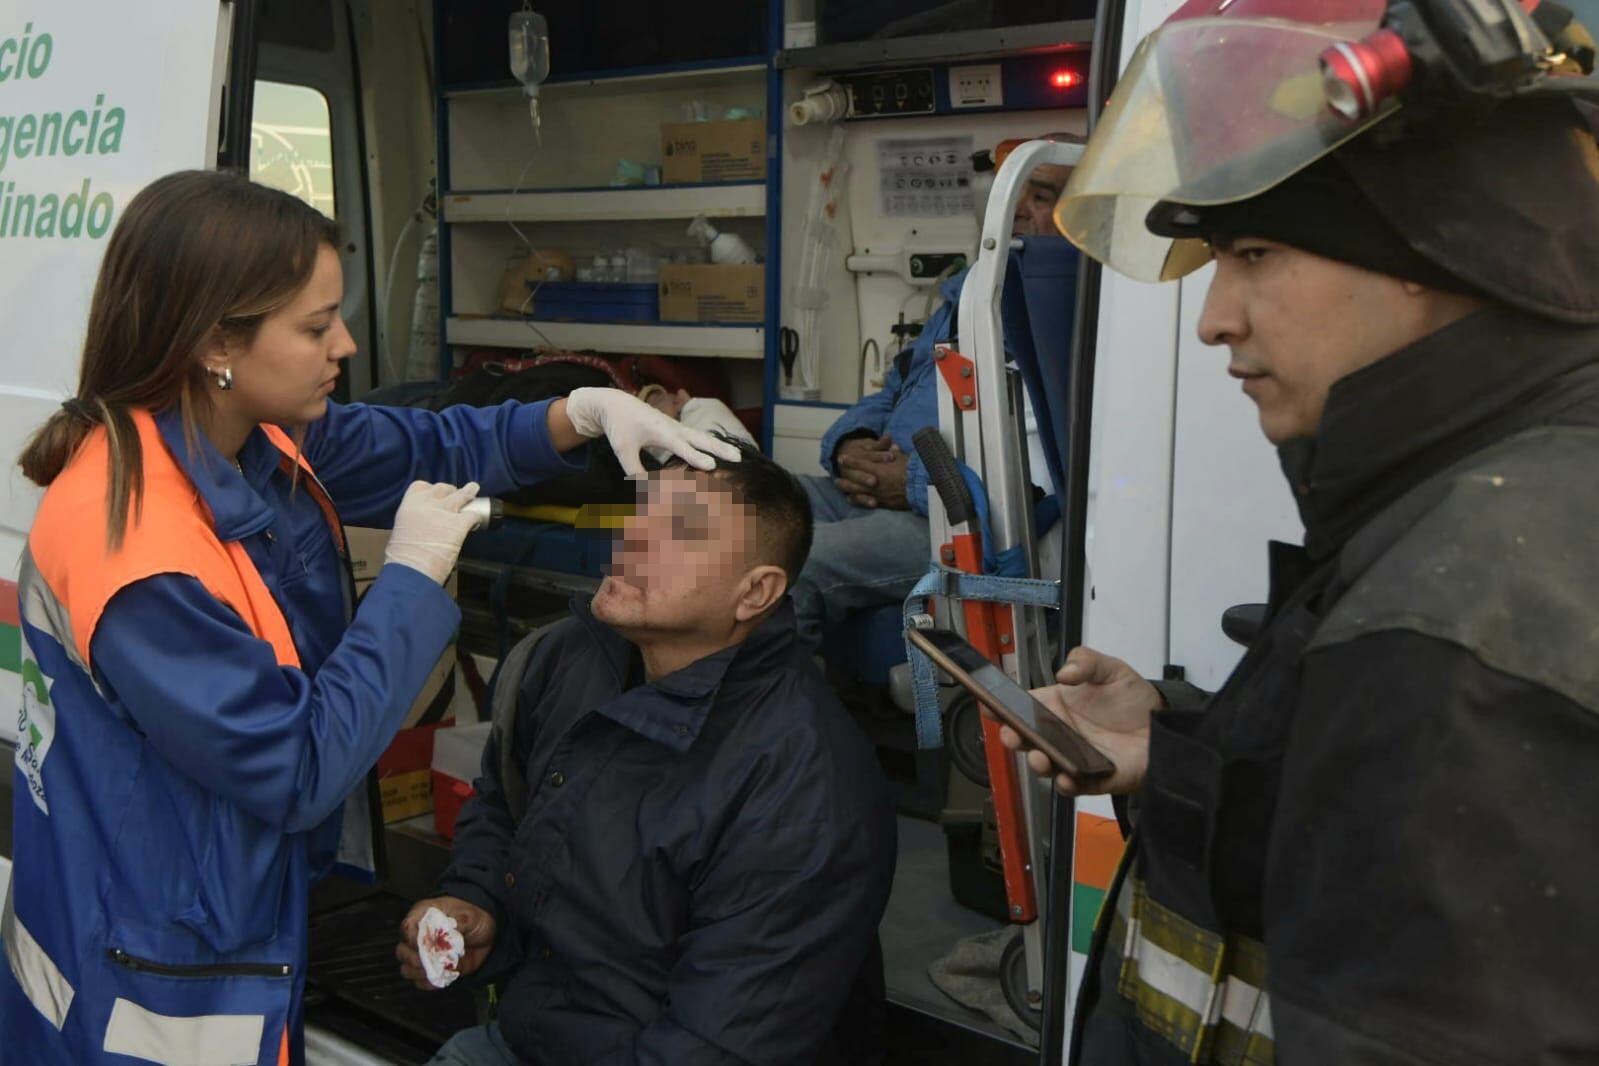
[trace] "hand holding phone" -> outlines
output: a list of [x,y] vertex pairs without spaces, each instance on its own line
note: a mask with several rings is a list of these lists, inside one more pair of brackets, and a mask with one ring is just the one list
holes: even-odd
[[1031,694],[1058,716],[1071,721],[1087,739],[1116,763],[1117,769],[1111,777],[1080,781],[1057,771],[1044,754],[1007,726],[1002,726],[999,737],[1006,748],[1025,753],[1029,769],[1040,777],[1052,777],[1057,791],[1068,796],[1083,794],[1129,794],[1140,789],[1147,769],[1151,718],[1162,699],[1152,684],[1126,662],[1086,647],[1077,647],[1056,673],[1055,683],[1034,689]]
[[1115,774],[1117,766],[1061,716],[1048,709],[954,631],[937,628],[907,630],[908,638],[959,684],[973,694],[997,718],[1017,733],[1027,746],[1045,755],[1054,771],[1081,782],[1108,778]]

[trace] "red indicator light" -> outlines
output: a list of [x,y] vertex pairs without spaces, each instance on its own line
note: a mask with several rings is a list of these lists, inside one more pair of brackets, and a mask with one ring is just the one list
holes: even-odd
[[1081,83],[1083,77],[1078,72],[1070,70],[1057,70],[1051,75],[1050,82],[1056,89],[1065,89],[1075,87]]

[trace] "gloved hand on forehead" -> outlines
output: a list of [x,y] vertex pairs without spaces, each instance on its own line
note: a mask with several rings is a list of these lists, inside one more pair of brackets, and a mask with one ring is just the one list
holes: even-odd
[[637,476],[644,472],[639,452],[647,448],[662,448],[700,470],[714,469],[717,459],[734,463],[741,458],[737,448],[704,432],[689,428],[634,396],[616,389],[586,387],[573,390],[566,399],[565,413],[579,434],[589,438],[607,437],[626,475]]

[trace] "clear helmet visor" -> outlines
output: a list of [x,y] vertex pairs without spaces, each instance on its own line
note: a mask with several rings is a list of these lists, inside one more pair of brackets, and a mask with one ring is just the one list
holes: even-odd
[[1170,22],[1143,40],[1113,94],[1054,213],[1060,231],[1087,255],[1134,279],[1153,282],[1182,278],[1212,257],[1204,241],[1157,236],[1145,224],[1150,211],[1159,203],[1204,207],[1236,202],[1264,192],[1389,116],[1399,106],[1392,99],[1357,123],[1343,118],[1329,107],[1320,66],[1320,56],[1336,44],[1360,39],[1376,28],[1382,6],[1370,18],[1313,24],[1277,18],[1208,17]]

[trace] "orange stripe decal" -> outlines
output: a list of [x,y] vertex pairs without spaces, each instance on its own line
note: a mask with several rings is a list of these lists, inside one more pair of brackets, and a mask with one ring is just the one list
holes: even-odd
[[1124,848],[1124,844],[1117,821],[1085,813],[1077,813],[1076,850],[1073,879],[1077,883],[1108,891],[1112,882]]

